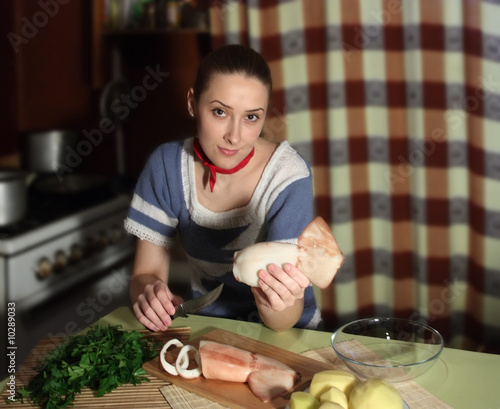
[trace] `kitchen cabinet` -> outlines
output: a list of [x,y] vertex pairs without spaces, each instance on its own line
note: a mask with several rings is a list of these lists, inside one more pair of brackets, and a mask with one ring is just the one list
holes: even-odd
[[29,131],[62,127],[70,128],[81,127],[90,114],[92,91],[89,86],[90,72],[86,63],[91,52],[88,36],[88,3],[83,0],[64,1],[60,0],[45,1],[15,0],[0,3],[0,9],[3,29],[1,55],[0,82],[5,96],[0,100],[1,130],[4,141],[0,146],[0,156],[20,152],[22,143],[21,134]]

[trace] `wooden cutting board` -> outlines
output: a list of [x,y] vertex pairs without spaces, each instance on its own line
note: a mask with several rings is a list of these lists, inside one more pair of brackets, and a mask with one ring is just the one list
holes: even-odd
[[[150,382],[144,382],[139,385],[125,384],[120,386],[102,397],[96,397],[94,392],[87,388],[77,395],[72,408],[77,409],[108,409],[115,408],[126,409],[141,408],[146,409],[171,408],[158,390],[165,385],[165,381],[148,375]],[[51,351],[62,341],[63,337],[47,337],[41,339],[15,375],[16,390],[28,384],[31,379],[37,372],[34,368],[39,365],[44,355]],[[164,332],[152,333],[148,331],[140,331],[146,338],[152,338],[156,341],[164,343],[173,338],[179,338],[183,343],[188,342],[190,335],[190,327],[169,329]],[[1,395],[0,406],[15,409],[31,409],[35,408],[28,401],[20,402],[7,406],[9,393],[6,388]]]
[[[164,371],[158,357],[142,365],[146,372],[156,377],[167,381],[193,393],[229,407],[242,409],[255,408],[286,408],[290,393],[265,404],[252,393],[247,384],[206,379],[202,376],[196,379],[188,380],[178,376],[173,376]],[[322,370],[332,369],[332,365],[299,355],[280,348],[223,330],[216,329],[188,343],[199,348],[199,340],[209,340],[226,344],[252,352],[268,356],[278,360],[294,369],[301,374],[301,378],[294,390],[302,390],[308,387],[313,375]]]

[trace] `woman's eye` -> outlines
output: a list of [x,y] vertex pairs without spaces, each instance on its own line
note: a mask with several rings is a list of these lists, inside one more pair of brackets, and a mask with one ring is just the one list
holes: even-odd
[[252,122],[256,122],[259,119],[257,115],[253,114],[249,114],[247,117],[248,120]]
[[216,116],[221,117],[225,116],[225,112],[221,109],[217,108],[213,110],[213,112]]

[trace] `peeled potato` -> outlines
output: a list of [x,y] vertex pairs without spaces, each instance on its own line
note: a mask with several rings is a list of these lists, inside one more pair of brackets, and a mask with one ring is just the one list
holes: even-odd
[[290,409],[318,409],[320,406],[320,402],[313,396],[309,393],[300,391],[296,392],[293,392],[290,397],[289,406]]
[[327,370],[316,373],[313,377],[310,385],[309,392],[319,400],[322,394],[326,392],[332,387],[336,387],[348,397],[358,382],[358,378],[356,376],[349,372],[341,370]]
[[348,409],[337,403],[333,402],[325,402],[320,405],[319,409]]
[[349,401],[350,409],[403,409],[403,401],[401,396],[398,391],[394,387],[384,380],[376,378],[372,378],[357,384],[350,394]]
[[319,399],[322,404],[326,402],[330,402],[339,404],[343,409],[348,409],[348,399],[346,395],[343,391],[333,385],[332,387],[325,392],[320,395]]

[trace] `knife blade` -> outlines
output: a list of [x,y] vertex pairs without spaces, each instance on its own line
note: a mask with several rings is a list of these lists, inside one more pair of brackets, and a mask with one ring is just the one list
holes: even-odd
[[217,288],[201,296],[187,301],[177,306],[176,313],[172,316],[172,320],[178,317],[188,317],[188,314],[196,312],[216,301],[220,295],[222,291],[224,284],[220,284]]

